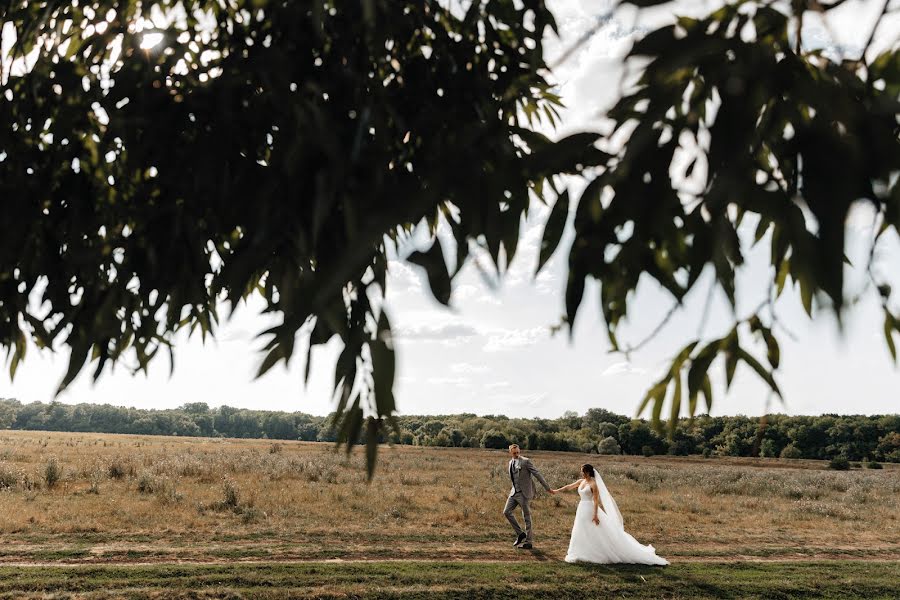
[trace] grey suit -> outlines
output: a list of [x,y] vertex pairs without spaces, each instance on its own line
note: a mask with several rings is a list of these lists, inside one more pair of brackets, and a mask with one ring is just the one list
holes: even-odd
[[506,467],[512,484],[503,513],[509,521],[518,536],[523,532],[514,514],[515,506],[521,506],[525,523],[525,543],[532,543],[533,537],[530,503],[534,496],[534,488],[532,476],[536,477],[543,487],[549,491],[551,488],[540,473],[528,458],[521,456],[517,459],[511,459]]

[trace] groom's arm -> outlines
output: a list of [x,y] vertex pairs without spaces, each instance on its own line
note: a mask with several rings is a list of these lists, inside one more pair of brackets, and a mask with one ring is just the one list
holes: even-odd
[[545,480],[541,474],[533,464],[530,460],[524,462],[527,469],[533,476],[537,478],[540,483],[547,491],[552,493],[553,491],[551,487]]

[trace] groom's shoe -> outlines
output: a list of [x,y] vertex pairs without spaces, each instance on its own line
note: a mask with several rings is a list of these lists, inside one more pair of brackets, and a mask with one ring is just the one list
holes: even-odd
[[517,538],[513,545],[515,546],[519,546],[526,538],[526,534],[525,533],[521,533],[519,534],[518,534]]
[[521,544],[517,546],[518,549],[522,549],[531,550],[533,547],[531,543],[526,542]]

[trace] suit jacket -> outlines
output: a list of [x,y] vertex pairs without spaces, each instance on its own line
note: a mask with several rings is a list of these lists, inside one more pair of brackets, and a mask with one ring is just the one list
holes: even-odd
[[517,493],[521,493],[523,497],[530,500],[534,497],[534,488],[532,477],[533,475],[547,491],[552,489],[540,473],[533,464],[530,459],[520,456],[518,460],[518,465],[513,467],[513,459],[510,460],[507,466],[508,475],[512,466],[512,486],[508,496],[512,496]]

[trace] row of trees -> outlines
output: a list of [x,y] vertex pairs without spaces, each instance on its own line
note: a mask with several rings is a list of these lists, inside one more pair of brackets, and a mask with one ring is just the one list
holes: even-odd
[[[430,446],[504,448],[515,442],[527,450],[548,450],[622,454],[647,454],[754,456],[788,458],[870,460],[900,462],[900,415],[871,416],[851,415],[794,416],[768,415],[764,419],[742,416],[712,417],[703,415],[691,421],[682,419],[671,436],[658,433],[647,421],[625,417],[597,407],[581,415],[571,411],[556,419],[513,419],[500,415],[399,416],[396,429],[383,433],[380,441],[398,444]],[[68,405],[56,402],[24,404],[12,399],[0,400],[0,428],[34,430],[283,439],[333,442],[336,438],[333,415],[326,417],[295,413],[241,409],[225,406],[213,408],[202,402],[186,404],[176,409],[152,410],[89,404]]]

